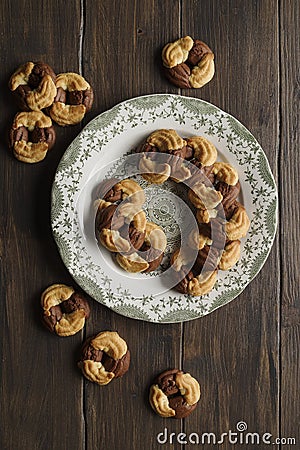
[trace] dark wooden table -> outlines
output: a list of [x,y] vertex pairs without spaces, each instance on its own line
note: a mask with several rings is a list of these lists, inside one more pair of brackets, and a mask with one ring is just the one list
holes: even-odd
[[[1,212],[0,239],[1,275],[0,307],[1,329],[1,425],[0,448],[4,450],[69,450],[194,448],[198,446],[177,443],[178,433],[193,433],[213,432],[218,436],[230,430],[235,431],[237,422],[245,421],[252,432],[272,434],[272,439],[294,437],[297,445],[281,445],[286,449],[300,449],[299,358],[300,328],[299,271],[299,151],[300,47],[299,43],[300,3],[296,0],[143,0],[70,0],[66,1],[2,0],[0,6],[1,60]],[[216,72],[213,81],[200,90],[185,90],[182,94],[205,99],[237,117],[257,138],[267,155],[278,186],[280,202],[280,223],[275,243],[266,264],[255,279],[237,299],[206,317],[181,324],[158,325],[124,318],[92,300],[92,316],[83,332],[66,339],[50,335],[39,321],[39,297],[44,288],[55,282],[74,283],[59,256],[50,228],[50,191],[57,165],[67,147],[88,120],[123,100],[148,93],[181,93],[163,78],[158,67],[163,44],[186,34],[200,38],[208,43],[215,52]],[[14,159],[5,142],[5,132],[17,110],[7,85],[10,75],[19,64],[31,60],[47,61],[57,72],[80,71],[95,88],[95,100],[93,110],[81,125],[57,130],[57,144],[44,161],[34,165],[25,164]],[[76,354],[84,337],[104,329],[116,329],[127,341],[133,354],[130,372],[122,379],[102,388],[84,380],[76,366]],[[162,419],[153,413],[147,402],[147,389],[154,375],[166,368],[180,366],[192,373],[201,382],[202,396],[198,409],[186,420]],[[221,446],[205,444],[201,448],[241,448],[266,449],[268,444],[251,445],[234,444],[226,440]],[[159,445],[156,435],[168,429],[168,443]]]

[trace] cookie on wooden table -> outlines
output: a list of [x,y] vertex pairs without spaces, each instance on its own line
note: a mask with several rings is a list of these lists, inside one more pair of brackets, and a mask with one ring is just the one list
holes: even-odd
[[21,110],[26,111],[38,111],[51,106],[57,93],[56,84],[56,76],[52,68],[48,64],[41,62],[27,62],[19,67],[10,78],[9,83],[9,88],[14,94],[17,102]]
[[188,35],[173,42],[166,44],[162,51],[162,57],[164,73],[166,77],[171,83],[180,88],[200,88],[209,82],[213,77],[215,72],[214,59],[214,54],[207,44],[199,40],[194,40]]
[[83,294],[76,292],[72,287],[61,284],[55,284],[48,287],[41,295],[41,305],[43,309],[43,321],[45,326],[52,332],[60,336],[70,336],[75,334],[81,330],[84,326],[86,321],[90,315],[89,303]]
[[44,159],[47,153],[54,145],[56,136],[54,128],[53,129],[51,118],[47,116],[41,111],[30,111],[28,112],[18,112],[14,118],[12,126],[9,132],[9,146],[16,158],[22,162],[31,163],[39,162]]
[[82,121],[86,113],[89,112],[92,106],[94,97],[93,90],[89,83],[81,75],[71,72],[66,73],[62,73],[57,76],[56,83],[57,92],[52,105],[49,109],[50,116],[55,122],[61,126],[73,125]]
[[104,331],[91,338],[87,339],[82,348],[80,361],[78,362],[78,366],[81,370],[83,374],[87,379],[100,385],[106,385],[115,378],[120,378],[128,371],[130,363],[130,353],[127,344],[124,339],[122,339],[116,331]]

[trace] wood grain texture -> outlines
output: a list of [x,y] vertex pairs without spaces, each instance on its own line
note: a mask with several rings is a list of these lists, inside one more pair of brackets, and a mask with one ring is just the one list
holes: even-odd
[[[78,50],[80,23],[79,1],[68,1],[72,16],[62,2],[28,0],[15,2],[1,1],[0,26],[2,39],[1,56],[1,124],[1,163],[0,167],[1,197],[0,207],[1,275],[0,307],[1,327],[1,425],[0,448],[6,450],[49,449],[82,449],[83,437],[82,414],[82,380],[74,366],[74,349],[81,339],[79,335],[66,339],[51,336],[40,324],[39,298],[43,289],[54,282],[72,282],[58,255],[50,230],[50,191],[56,167],[67,145],[79,131],[79,127],[64,129],[56,127],[57,143],[43,162],[33,165],[21,163],[9,153],[5,139],[6,130],[17,110],[15,103],[7,85],[10,76],[19,65],[31,60],[36,61],[42,60],[52,65],[55,71],[78,70]],[[68,34],[61,26],[61,22],[68,30]],[[71,412],[70,419],[65,418]]]
[[[299,362],[300,330],[299,277],[299,104],[300,4],[295,0],[270,0],[246,2],[242,0],[97,0],[44,1],[4,0],[0,4],[1,61],[0,82],[0,181],[1,185],[0,218],[0,354],[2,366],[0,373],[0,448],[4,450],[104,450],[193,449],[196,445],[182,445],[175,441],[178,433],[213,432],[218,436],[230,429],[235,432],[237,421],[246,421],[249,432],[272,433],[273,437],[296,437],[297,446],[281,446],[287,449],[298,448],[300,443]],[[123,100],[145,94],[181,91],[170,85],[160,71],[160,53],[164,44],[186,34],[203,39],[215,51],[216,73],[212,81],[200,90],[182,90],[182,94],[207,100],[235,116],[254,134],[266,153],[279,188],[281,222],[275,244],[263,269],[239,297],[208,316],[187,323],[162,325],[136,321],[119,315],[91,300],[92,316],[85,330],[70,339],[51,336],[40,324],[39,296],[45,287],[56,282],[74,284],[60,258],[51,233],[50,218],[50,192],[57,164],[68,145],[90,119]],[[6,131],[17,109],[7,86],[8,79],[18,65],[29,60],[43,60],[53,66],[55,72],[81,71],[95,90],[95,106],[80,126],[66,128],[56,127],[57,143],[44,161],[35,165],[20,163],[9,153],[5,139]],[[129,373],[105,387],[100,387],[84,379],[76,366],[80,345],[85,338],[106,329],[117,330],[127,342],[132,356]],[[148,389],[155,375],[171,367],[181,367],[200,380],[202,395],[198,408],[190,417],[182,421],[160,418],[153,413],[148,403]],[[225,444],[218,446],[205,444],[200,448],[243,449],[250,446]],[[168,443],[159,446],[156,438],[167,427]],[[250,447],[262,450],[270,448],[261,444]]]
[[299,286],[300,282],[299,269],[299,241],[300,237],[299,194],[299,169],[300,165],[299,146],[300,109],[299,104],[300,93],[299,84],[300,42],[299,33],[295,31],[298,27],[300,20],[300,6],[298,2],[292,1],[281,2],[281,23],[280,32],[281,40],[280,44],[282,81],[281,86],[281,109],[282,113],[281,128],[280,183],[281,217],[280,238],[281,238],[282,290],[281,373],[281,436],[295,437],[299,447],[300,425],[300,391],[299,387],[300,371],[299,351],[300,347],[300,309]]
[[[83,53],[83,70],[85,75],[96,88],[94,114],[110,108],[120,102],[132,97],[160,92],[178,92],[178,90],[169,85],[162,75],[160,69],[160,54],[163,46],[173,35],[178,33],[179,25],[179,0],[169,0],[162,3],[155,0],[146,0],[139,2],[132,0],[127,0],[117,3],[105,0],[98,3],[97,9],[91,2],[86,2]],[[164,25],[167,16],[168,28]],[[99,33],[99,23],[103,24]]]
[[[275,245],[262,271],[240,296],[230,304],[202,319],[184,324],[183,368],[198,378],[202,386],[202,399],[198,409],[185,423],[185,432],[213,432],[218,436],[229,430],[236,431],[236,424],[240,421],[245,421],[250,432],[263,433],[267,431],[277,436],[279,432],[279,353],[278,326],[279,308],[278,249]],[[216,54],[216,73],[214,79],[202,89],[185,92],[185,94],[205,99],[230,112],[251,130],[263,147],[269,159],[273,173],[277,176],[278,149],[279,105],[278,77],[279,73],[277,3],[273,1],[257,2],[229,1],[225,2],[213,1],[184,1],[182,9],[182,35],[190,34],[207,42]],[[268,54],[268,64],[259,64],[256,50],[259,46],[261,54]],[[262,296],[262,286],[268,286],[270,273],[275,274],[271,289],[265,289]],[[225,438],[221,448],[228,449],[233,447]]]
[[[105,387],[101,387],[85,382],[85,397],[86,444],[88,450],[99,448],[106,449],[108,441],[111,448],[118,450],[126,448],[144,449],[157,448],[156,436],[168,425],[168,420],[156,416],[149,406],[148,391],[153,378],[164,369],[181,366],[181,346],[182,328],[181,324],[163,326],[131,320],[113,313],[95,302],[93,306],[93,316],[87,327],[87,336],[104,329],[117,330],[126,340],[131,351],[132,360],[129,372],[121,379],[115,380]],[[168,31],[178,30],[179,18],[179,2],[173,0],[164,2],[150,1],[137,2],[130,0],[115,2],[106,0],[100,3],[97,10],[87,1],[85,13],[85,28],[83,54],[85,76],[94,84],[96,95],[96,110],[100,112],[125,99],[148,93],[169,91],[176,92],[173,88],[169,89],[159,70],[159,55],[165,40],[169,38]],[[178,433],[181,429],[181,421],[173,421],[172,429]],[[163,26],[167,15],[169,28]],[[99,22],[104,26],[99,33]],[[175,447],[167,444],[166,449]]]

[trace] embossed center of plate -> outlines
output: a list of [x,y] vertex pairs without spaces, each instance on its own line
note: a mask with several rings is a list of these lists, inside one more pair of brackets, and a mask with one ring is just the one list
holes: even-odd
[[146,195],[146,199],[145,210],[149,220],[154,222],[158,225],[164,228],[167,227],[169,232],[173,235],[180,232],[179,228],[177,224],[178,219],[182,214],[180,204],[177,200],[175,196],[170,197],[169,192],[165,190],[160,189],[157,187],[152,187],[145,190]]
[[[115,178],[124,179],[128,175],[138,183],[143,189],[145,194],[146,200],[143,206],[148,221],[153,222],[162,228],[167,238],[167,245],[161,265],[154,271],[149,274],[143,274],[144,277],[156,277],[168,269],[172,253],[182,245],[182,237],[184,241],[186,237],[186,227],[190,225],[192,212],[190,210],[191,205],[187,197],[187,190],[185,186],[181,184],[177,184],[175,181],[169,180],[160,185],[150,184],[135,170],[131,170],[136,157],[134,154],[126,154],[112,165],[106,173],[105,178]],[[189,209],[189,214],[186,213]]]

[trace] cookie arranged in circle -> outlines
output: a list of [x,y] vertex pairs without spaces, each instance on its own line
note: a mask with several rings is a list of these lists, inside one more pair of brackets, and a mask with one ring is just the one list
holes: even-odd
[[60,336],[70,336],[75,334],[81,330],[84,326],[86,321],[90,315],[90,308],[87,300],[80,292],[75,292],[73,288],[62,284],[55,284],[48,287],[41,295],[41,305],[43,309],[43,323],[50,331]]
[[38,111],[51,106],[57,93],[56,84],[56,76],[52,68],[48,64],[41,62],[27,62],[19,67],[10,78],[9,83],[9,88],[14,94],[20,109],[24,111]]
[[[184,139],[178,135],[177,131],[170,129],[160,129],[151,133],[142,144],[138,147],[137,152],[142,154],[139,163],[139,171],[147,181],[157,184],[162,184],[169,178],[177,182],[183,182],[188,181],[190,185],[194,181],[192,180],[205,182],[210,180],[212,176],[212,167],[217,158],[217,151],[214,145],[202,136],[195,136]],[[170,155],[170,158],[161,157],[160,154]],[[192,164],[185,164],[187,160]]]
[[115,378],[120,378],[128,371],[130,363],[130,353],[125,340],[121,338],[117,332],[113,331],[104,331],[91,338],[87,339],[82,348],[80,361],[78,362],[78,366],[81,370],[83,374],[87,379],[100,385],[106,385]]
[[200,387],[198,381],[189,374],[177,369],[170,370],[167,370],[158,375],[156,379],[150,388],[149,397],[149,401],[151,406],[156,413],[162,417],[171,417],[179,419],[184,418],[191,414],[195,409],[200,399]]
[[173,42],[166,44],[162,51],[162,58],[164,74],[171,83],[180,88],[200,88],[209,82],[213,77],[215,72],[214,59],[214,54],[207,44],[199,40],[194,40],[188,35]]
[[[235,168],[228,163],[222,162],[217,162],[218,153],[216,147],[209,140],[202,136],[194,136],[183,138],[174,130],[162,129],[153,131],[137,149],[137,153],[142,153],[139,162],[139,170],[143,177],[150,183],[162,184],[169,178],[177,182],[183,182],[188,189],[188,198],[195,210],[195,214],[198,224],[198,229],[191,231],[186,247],[180,251],[176,250],[171,257],[171,271],[175,287],[181,293],[196,296],[204,295],[211,291],[217,280],[218,270],[228,270],[236,264],[240,256],[240,239],[246,236],[250,223],[246,210],[237,200],[240,190],[238,174]],[[195,249],[197,256],[195,261]]]
[[138,250],[144,242],[146,225],[146,217],[142,208],[145,198],[143,189],[133,180],[125,179],[123,180],[107,180],[98,187],[98,199],[96,202],[97,209],[95,225],[95,231],[97,240],[111,252],[126,252]]
[[[240,184],[238,174],[235,168],[226,162],[217,161],[218,153],[215,145],[203,136],[181,137],[174,129],[160,129],[152,132],[138,147],[135,152],[139,156],[136,160],[140,175],[150,183],[161,184],[170,179],[187,187],[187,196],[199,225],[188,231],[188,238],[183,248],[174,251],[170,259],[170,275],[176,289],[181,293],[196,296],[205,295],[212,290],[217,280],[218,270],[228,270],[236,264],[240,256],[240,239],[246,236],[250,223],[246,210],[237,200],[240,190]],[[116,255],[115,261],[126,271],[133,273],[148,273],[156,269],[161,263],[167,244],[167,240],[163,229],[148,220],[144,211],[145,195],[143,189],[134,180],[128,179],[123,180],[111,179],[103,181],[98,188],[98,198],[96,205],[95,233],[98,242]]]
[[16,158],[22,162],[31,163],[39,162],[44,159],[47,153],[54,145],[56,136],[54,128],[53,129],[51,118],[46,115],[42,111],[18,112],[14,118],[12,126],[9,133],[9,146]]
[[73,125],[82,121],[85,115],[92,107],[94,95],[93,90],[88,82],[81,75],[71,72],[59,74],[56,79],[56,86],[57,92],[52,105],[49,109],[50,116],[55,122],[61,126]]
[[96,205],[97,209],[95,221],[95,232],[97,241],[111,252],[116,253],[116,262],[126,271],[132,273],[148,273],[157,269],[163,258],[167,242],[165,234],[161,228],[152,222],[147,221],[145,213],[142,208],[145,201],[145,195],[141,186],[133,180],[128,179],[120,180],[113,179],[105,181],[98,186],[98,200],[96,200]]
[[[74,72],[62,73],[57,76],[48,64],[41,62],[27,62],[19,67],[9,79],[9,88],[14,94],[20,109],[29,113],[33,111],[41,114],[28,116],[28,122],[32,124],[34,120],[39,121],[43,120],[43,124],[36,125],[16,124],[17,114],[10,135],[10,146],[14,151],[15,157],[24,162],[37,162],[44,159],[47,151],[54,145],[55,135],[51,119],[61,126],[65,126],[79,123],[92,106],[94,94],[92,88],[82,76]],[[51,116],[46,119],[43,115],[42,110]],[[21,115],[23,122],[25,116]]]

